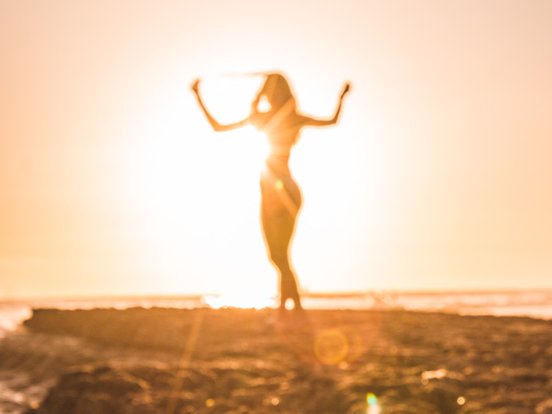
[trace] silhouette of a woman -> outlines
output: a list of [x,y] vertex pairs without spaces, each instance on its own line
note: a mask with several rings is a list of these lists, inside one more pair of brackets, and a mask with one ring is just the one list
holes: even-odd
[[[266,80],[252,103],[250,115],[245,119],[235,123],[223,125],[217,122],[207,109],[199,93],[199,79],[192,84],[192,89],[203,112],[215,131],[228,131],[248,124],[252,124],[267,135],[270,149],[261,178],[261,214],[262,228],[270,259],[279,272],[280,280],[280,309],[284,311],[287,300],[293,300],[295,310],[302,309],[296,278],[289,259],[289,249],[294,230],[297,215],[301,205],[301,192],[290,172],[288,164],[291,149],[296,142],[301,128],[308,126],[328,126],[336,124],[341,110],[342,100],[350,88],[349,82],[345,84],[340,96],[334,116],[328,120],[315,119],[298,113],[295,100],[288,82],[281,73],[266,74]],[[270,108],[263,112],[258,106],[263,98]]]

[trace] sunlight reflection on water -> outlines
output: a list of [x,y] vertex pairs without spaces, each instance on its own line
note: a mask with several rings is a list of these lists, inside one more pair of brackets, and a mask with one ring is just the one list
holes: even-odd
[[275,299],[268,297],[253,297],[245,292],[245,294],[238,294],[240,293],[221,295],[215,295],[205,296],[204,300],[206,305],[212,308],[217,309],[227,307],[231,307],[255,309],[260,309],[274,307],[275,305]]
[[[373,310],[400,309],[420,311],[435,311],[468,315],[525,316],[543,319],[552,319],[552,291],[545,290],[541,291],[483,292],[367,292],[342,296],[338,295],[304,295],[303,304],[306,309],[342,309]],[[0,302],[0,337],[15,329],[26,319],[30,317],[32,308],[80,309],[105,308],[123,309],[133,307],[149,308],[154,307],[181,308],[189,309],[207,306],[216,309],[231,307],[258,309],[275,307],[277,300],[269,295],[252,296],[250,292],[232,292],[234,293],[165,297],[138,297],[71,299],[19,300]]]

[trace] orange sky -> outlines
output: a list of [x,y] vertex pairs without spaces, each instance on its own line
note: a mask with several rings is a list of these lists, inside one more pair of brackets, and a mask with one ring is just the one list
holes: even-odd
[[[275,293],[276,277],[265,256],[258,220],[259,137],[247,130],[218,135],[209,130],[187,87],[196,76],[203,76],[207,102],[222,119],[243,114],[258,82],[221,76],[233,72],[278,69],[289,75],[302,111],[320,117],[332,114],[343,80],[352,80],[353,92],[347,97],[340,124],[333,128],[304,131],[292,157],[292,169],[303,191],[304,201],[292,253],[302,286],[310,290],[397,289],[487,289],[552,287],[552,52],[552,2],[546,1],[383,2],[379,1],[160,1],[25,1],[0,2],[0,297],[49,295],[164,294],[228,291],[247,284],[253,292]],[[224,93],[216,85],[239,91],[234,97]]]

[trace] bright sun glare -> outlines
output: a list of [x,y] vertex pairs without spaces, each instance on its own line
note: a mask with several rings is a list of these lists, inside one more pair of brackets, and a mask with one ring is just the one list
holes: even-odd
[[[176,93],[173,98],[155,97],[160,101],[170,99],[174,100],[168,111],[165,103],[157,112],[132,114],[128,134],[130,152],[123,167],[127,202],[132,213],[126,219],[137,234],[137,243],[143,244],[145,267],[151,267],[151,290],[171,294],[192,290],[216,293],[211,300],[211,306],[262,307],[270,305],[276,284],[265,254],[259,226],[259,179],[268,150],[267,137],[252,126],[246,126],[226,133],[217,133],[212,130],[198,109],[191,94],[186,99],[186,108],[182,109],[182,96]],[[206,104],[220,123],[228,123],[243,119],[249,114],[250,105],[259,83],[253,78],[228,78],[202,80],[201,88]],[[205,256],[205,265],[198,269],[190,269],[186,254]],[[245,284],[253,288],[237,294],[234,287]],[[266,293],[262,299],[257,299],[251,291],[258,295],[260,291]],[[229,249],[229,244],[239,249]],[[258,276],[267,273],[269,277]]]
[[[221,133],[214,132],[201,112],[187,83],[178,78],[167,80],[167,85],[150,90],[145,103],[137,102],[128,115],[124,163],[120,166],[122,181],[116,188],[123,189],[125,202],[125,226],[133,236],[133,242],[142,254],[134,259],[142,277],[141,283],[149,292],[162,294],[203,293],[225,295],[222,306],[251,306],[252,296],[272,297],[276,294],[277,276],[267,257],[259,219],[260,201],[260,177],[269,148],[267,137],[251,125]],[[354,163],[346,162],[328,169],[328,160],[339,163],[351,150],[351,131],[320,128],[304,130],[301,142],[293,151],[290,166],[304,194],[305,200],[291,252],[303,289],[333,289],[332,280],[321,277],[319,255],[328,245],[319,238],[322,223],[342,205],[355,205],[353,200],[355,180],[342,179],[355,176]],[[249,115],[252,102],[263,81],[262,77],[221,76],[201,78],[200,88],[205,104],[221,124],[241,121]],[[306,113],[327,118],[332,112],[335,98],[333,89],[325,95],[314,87],[296,93]],[[236,286],[247,286],[247,298],[232,293]],[[329,263],[328,275],[341,271],[337,264]]]
[[[263,79],[262,77],[230,77],[207,78],[201,82],[202,95],[209,109],[221,123],[233,123],[247,118],[250,112],[251,103]],[[220,139],[231,139],[235,146],[231,156],[234,161],[234,167],[248,169],[253,168],[260,172],[264,165],[264,161],[268,153],[268,144],[265,136],[252,126],[248,125],[233,131],[220,135]],[[201,124],[196,133],[205,133],[205,123],[202,118]],[[210,134],[215,134],[209,131]]]
[[275,299],[270,297],[264,297],[254,293],[254,292],[245,291],[243,292],[233,292],[217,295],[207,296],[205,299],[206,304],[214,309],[218,309],[226,307],[248,308],[261,309],[275,306]]

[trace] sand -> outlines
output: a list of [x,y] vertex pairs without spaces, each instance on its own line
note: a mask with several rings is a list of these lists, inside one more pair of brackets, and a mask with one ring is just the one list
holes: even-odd
[[[447,314],[398,311],[308,311],[305,317],[279,319],[274,310],[204,309],[188,310],[135,308],[126,310],[35,310],[25,327],[0,342],[0,380],[11,380],[10,391],[21,393],[16,404],[30,414],[74,413],[78,414],[233,413],[359,413],[365,414],[420,413],[552,413],[552,322],[520,317],[462,316]],[[1,410],[6,413],[16,409],[5,405]]]

